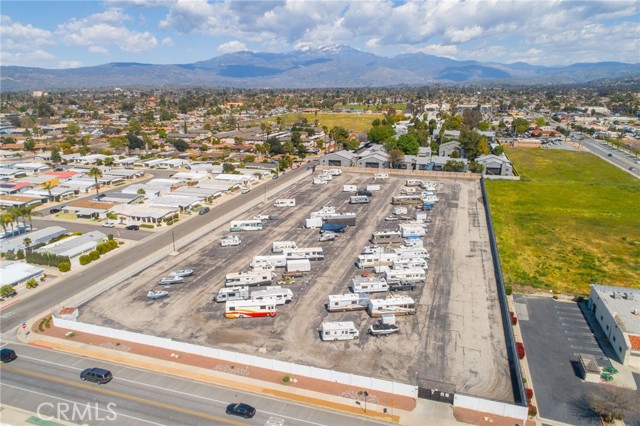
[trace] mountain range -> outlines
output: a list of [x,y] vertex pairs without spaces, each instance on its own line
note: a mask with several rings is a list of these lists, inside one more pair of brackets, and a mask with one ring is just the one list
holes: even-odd
[[97,66],[68,69],[52,69],[12,66],[0,66],[0,83],[2,91],[12,91],[141,86],[165,87],[170,86],[191,86],[257,88],[302,88],[373,87],[439,84],[470,84],[474,83],[526,85],[579,84],[605,78],[614,79],[640,75],[640,65],[615,62],[581,63],[559,67],[536,66],[521,62],[509,64],[491,62],[461,61],[419,53],[403,54],[392,57],[382,57],[345,46],[328,46],[319,48],[305,48],[283,53],[236,52],[189,64],[160,65],[137,63],[111,63]]

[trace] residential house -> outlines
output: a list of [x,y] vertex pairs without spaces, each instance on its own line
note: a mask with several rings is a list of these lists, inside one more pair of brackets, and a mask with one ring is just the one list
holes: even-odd
[[468,164],[467,159],[463,158],[455,158],[439,156],[431,156],[431,162],[429,166],[431,171],[443,171],[447,162],[450,161],[454,161],[463,162],[465,165],[465,171],[467,170]]
[[94,219],[106,217],[106,213],[116,204],[111,202],[96,201],[78,200],[65,205],[62,209],[65,214],[75,214],[76,218]]
[[453,152],[457,152],[460,158],[464,158],[465,154],[461,144],[459,141],[450,141],[440,145],[438,151],[439,156],[444,157],[451,157]]
[[33,279],[39,280],[43,276],[44,268],[26,263],[10,261],[0,261],[0,287],[7,285],[15,286],[21,284],[26,283],[28,280]]
[[390,164],[389,159],[389,155],[385,151],[381,150],[367,150],[358,157],[356,161],[356,166],[363,168],[389,168]]
[[355,163],[356,155],[349,151],[344,150],[340,151],[334,152],[324,155],[319,159],[321,167],[322,166],[352,167]]
[[24,240],[27,236],[31,241],[30,246],[34,247],[39,245],[48,243],[52,239],[68,233],[68,230],[59,226],[53,226],[41,229],[40,229],[21,235],[0,240],[0,252],[6,252],[11,251],[24,250],[26,247]]
[[477,157],[475,161],[483,166],[483,175],[508,176],[513,176],[513,167],[511,163],[508,158],[504,154],[501,156],[490,154]]
[[41,253],[49,253],[61,256],[69,257],[72,265],[78,265],[80,256],[88,253],[95,249],[98,244],[107,240],[107,235],[99,231],[91,231],[82,235],[78,235],[69,237],[44,246],[34,251]]

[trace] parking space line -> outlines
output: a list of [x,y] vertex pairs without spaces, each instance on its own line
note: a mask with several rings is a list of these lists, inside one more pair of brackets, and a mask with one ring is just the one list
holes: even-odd
[[594,334],[593,333],[581,332],[574,332],[567,330],[565,330],[566,335],[567,334],[570,334],[576,336],[594,336]]

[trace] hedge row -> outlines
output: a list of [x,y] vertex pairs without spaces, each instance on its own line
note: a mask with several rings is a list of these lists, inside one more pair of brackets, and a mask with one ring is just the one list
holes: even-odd
[[79,261],[81,265],[86,265],[93,261],[98,260],[100,256],[118,247],[118,242],[114,240],[108,240],[108,241],[101,243],[97,245],[95,250],[93,250],[88,254],[80,256]]
[[55,254],[44,252],[26,252],[26,259],[27,263],[57,267],[63,262],[71,263],[68,256],[60,256]]

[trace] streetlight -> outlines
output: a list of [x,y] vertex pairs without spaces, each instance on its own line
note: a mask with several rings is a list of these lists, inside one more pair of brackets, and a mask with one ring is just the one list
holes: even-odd
[[367,398],[369,395],[369,394],[366,390],[363,392],[364,400],[364,411],[366,414],[367,410]]

